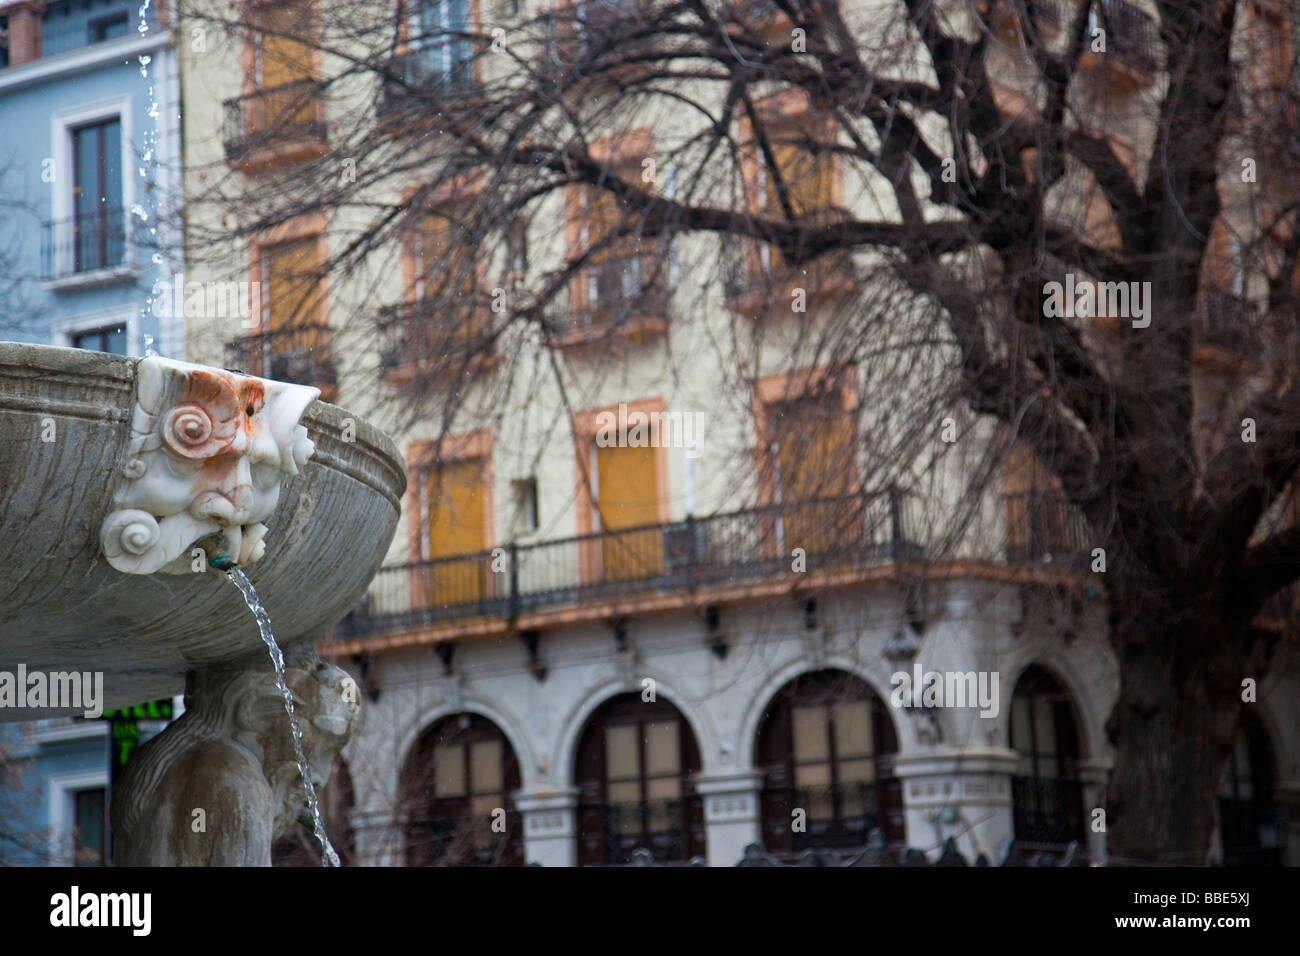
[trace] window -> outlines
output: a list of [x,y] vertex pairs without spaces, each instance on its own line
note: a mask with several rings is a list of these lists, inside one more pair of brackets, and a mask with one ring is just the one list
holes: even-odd
[[474,77],[474,53],[470,37],[471,21],[469,0],[415,0],[411,16],[407,81],[413,85],[424,87],[440,86],[452,89],[464,89],[472,85]]
[[127,355],[127,331],[125,323],[92,330],[71,333],[71,345],[76,348],[86,349],[121,355]]
[[479,255],[477,243],[454,209],[440,209],[426,212],[421,216],[411,238],[411,255],[414,267],[414,296],[417,301],[432,303],[435,314],[420,314],[429,344],[435,353],[444,352],[453,346],[463,348],[468,345],[478,328],[477,292]]
[[255,281],[259,283],[262,330],[249,338],[247,353],[243,358],[246,370],[268,378],[328,388],[332,385],[332,367],[329,355],[329,340],[325,317],[325,299],[323,281],[327,264],[320,236],[310,235],[282,242],[261,244],[257,249]]
[[121,123],[119,117],[72,129],[73,175],[73,208],[72,235],[73,270],[78,273],[122,265],[125,252],[125,219],[123,200]]
[[[789,218],[800,219],[826,215],[832,210],[834,203],[834,160],[832,154],[814,149],[814,144],[824,144],[830,140],[830,124],[814,124],[818,127],[810,131],[796,126],[777,126],[773,128],[769,125],[767,132],[772,155],[770,164],[763,154],[759,154],[757,166],[761,213],[768,218],[782,220]],[[760,249],[761,266],[766,273],[779,272],[786,267],[777,247],[765,244]],[[790,208],[788,214],[781,196],[782,186]]]
[[[901,843],[904,838],[901,787],[893,772],[893,756],[898,750],[894,727],[878,696],[860,679],[841,671],[828,670],[801,676],[779,691],[763,716],[756,747],[757,763],[764,776],[762,796],[762,832],[767,849],[786,856],[810,847],[854,849],[865,846],[870,829],[880,828],[890,842]],[[806,811],[806,829],[796,833],[791,825],[795,809]]]
[[1063,844],[1084,838],[1082,796],[1078,773],[1079,745],[1072,705],[1057,680],[1041,668],[1030,667],[1018,680],[1012,699],[1010,747],[1018,753],[1017,769],[1012,779],[1015,838],[1031,844]]
[[105,820],[106,798],[106,787],[79,789],[72,794],[73,802],[75,834],[75,866],[105,866],[107,853]]
[[128,11],[123,10],[117,13],[89,21],[90,43],[97,43],[129,35],[131,31],[130,17]]
[[659,573],[663,565],[662,532],[660,525],[660,492],[658,478],[658,449],[648,445],[641,447],[603,447],[593,444],[591,450],[592,529],[601,532],[599,540],[599,579],[605,581],[635,579]]
[[422,736],[403,770],[403,792],[408,815],[406,855],[408,865],[521,865],[523,860],[522,832],[517,813],[512,810],[512,795],[520,786],[519,766],[513,750],[500,729],[486,718],[471,714],[458,714],[440,720]]
[[862,544],[862,509],[855,492],[857,488],[856,445],[857,427],[850,382],[845,372],[822,371],[802,373],[798,379],[783,375],[759,381],[760,417],[760,475],[766,503],[771,506],[771,525],[765,531],[768,547],[786,555],[794,548],[803,548],[807,554],[830,554]]
[[424,520],[421,548],[423,563],[416,572],[417,579],[413,584],[418,607],[434,607],[470,604],[489,598],[493,592],[492,563],[483,556],[489,547],[490,495],[488,484],[490,472],[485,447],[475,454],[432,463],[420,476],[421,510]]
[[246,86],[247,99],[244,104],[244,121],[246,130],[286,142],[324,136],[323,105],[317,83],[319,75],[316,60],[319,33],[313,5],[305,0],[295,2],[259,4],[254,10],[251,58],[251,73]]
[[523,479],[518,479],[512,482],[512,491],[514,502],[514,527],[516,535],[535,533],[539,527],[536,477],[530,477]]
[[694,792],[694,776],[700,769],[698,746],[689,726],[675,706],[663,701],[645,703],[637,693],[617,697],[603,705],[589,721],[579,742],[576,770],[578,791],[578,860],[580,865],[620,864],[628,862],[634,849],[645,848],[660,862],[684,862],[704,851],[703,822],[699,798]]
[[[646,319],[663,319],[666,307],[667,273],[669,265],[668,244],[660,237],[642,238],[638,233],[639,211],[607,189],[593,185],[571,186],[566,198],[570,258],[587,257],[583,269],[568,289],[574,326],[613,325],[634,321],[644,326]],[[642,182],[642,160],[654,154],[650,128],[638,128],[618,137],[592,143],[592,158],[607,165],[609,174],[639,188],[649,185]]]

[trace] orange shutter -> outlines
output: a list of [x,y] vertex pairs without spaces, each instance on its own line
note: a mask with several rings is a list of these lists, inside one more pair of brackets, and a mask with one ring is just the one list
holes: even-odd
[[601,536],[601,560],[603,579],[610,580],[635,578],[659,573],[662,569],[662,532],[659,526],[659,496],[656,449],[649,447],[596,447],[597,506],[602,533],[649,526],[646,530]]
[[[427,527],[427,555],[435,562],[426,573],[426,599],[430,606],[471,602],[487,597],[490,567],[480,554],[487,550],[486,521],[486,469],[483,459],[466,459],[445,464],[426,475]],[[467,554],[475,557],[454,560]]]

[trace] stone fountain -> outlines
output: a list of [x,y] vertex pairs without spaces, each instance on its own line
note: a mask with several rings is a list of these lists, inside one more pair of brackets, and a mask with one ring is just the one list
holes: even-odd
[[[102,672],[105,710],[186,692],[186,713],[134,755],[112,797],[117,863],[269,865],[271,841],[297,818],[305,797],[285,711],[255,619],[220,567],[238,564],[255,586],[288,661],[286,679],[302,729],[306,762],[318,787],[351,731],[359,706],[357,687],[344,672],[315,658],[310,642],[326,635],[363,595],[394,534],[406,481],[401,456],[384,434],[339,408],[317,401],[318,390],[154,357],[135,360],[81,350],[0,343],[0,671],[52,674]],[[0,708],[0,720],[25,720],[77,712],[50,698],[44,707]]]

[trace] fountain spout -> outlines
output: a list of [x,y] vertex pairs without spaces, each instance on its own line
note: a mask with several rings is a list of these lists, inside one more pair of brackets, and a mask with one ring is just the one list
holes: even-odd
[[275,511],[283,478],[297,474],[315,449],[299,419],[319,395],[319,389],[261,379],[157,357],[145,357],[136,365],[136,397],[128,449],[120,464],[113,509],[101,526],[101,545],[112,567],[128,574],[181,573],[190,569],[187,551],[200,537],[219,531],[224,534],[230,559],[243,566],[259,559],[265,551],[266,519]]

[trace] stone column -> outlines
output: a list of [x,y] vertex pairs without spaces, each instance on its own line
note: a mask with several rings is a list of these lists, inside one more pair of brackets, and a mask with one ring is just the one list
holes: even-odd
[[904,801],[907,846],[928,849],[931,860],[937,858],[944,839],[955,836],[959,851],[972,863],[982,852],[994,866],[999,862],[1000,854],[1014,834],[1011,781],[1018,755],[1008,748],[983,746],[966,748],[935,747],[911,754],[900,754],[894,758],[895,775],[901,780]]
[[575,812],[578,795],[576,787],[554,790],[538,790],[516,794],[514,803],[523,820],[525,844],[525,863],[537,862],[546,867],[570,867],[576,865],[576,835]]
[[1093,758],[1079,760],[1079,777],[1081,783],[1085,830],[1087,842],[1086,846],[1089,862],[1104,866],[1106,862],[1106,832],[1095,832],[1093,828],[1093,811],[1098,808],[1105,809],[1105,798],[1111,761]]
[[738,773],[733,772],[697,777],[696,788],[702,799],[706,832],[707,858],[710,866],[734,866],[741,858],[747,844],[761,842],[760,809],[759,797],[762,784],[762,775],[756,772]]
[[349,816],[355,840],[356,863],[360,866],[390,866],[405,866],[403,824],[400,816],[388,810],[367,811],[354,809]]
[[1274,788],[1274,801],[1278,809],[1287,818],[1286,833],[1287,841],[1282,864],[1291,867],[1300,866],[1300,781],[1279,781]]
[[0,14],[8,16],[9,46],[9,66],[22,64],[39,58],[42,54],[42,17],[45,7],[43,0],[24,0],[24,2],[8,4],[0,3]]

